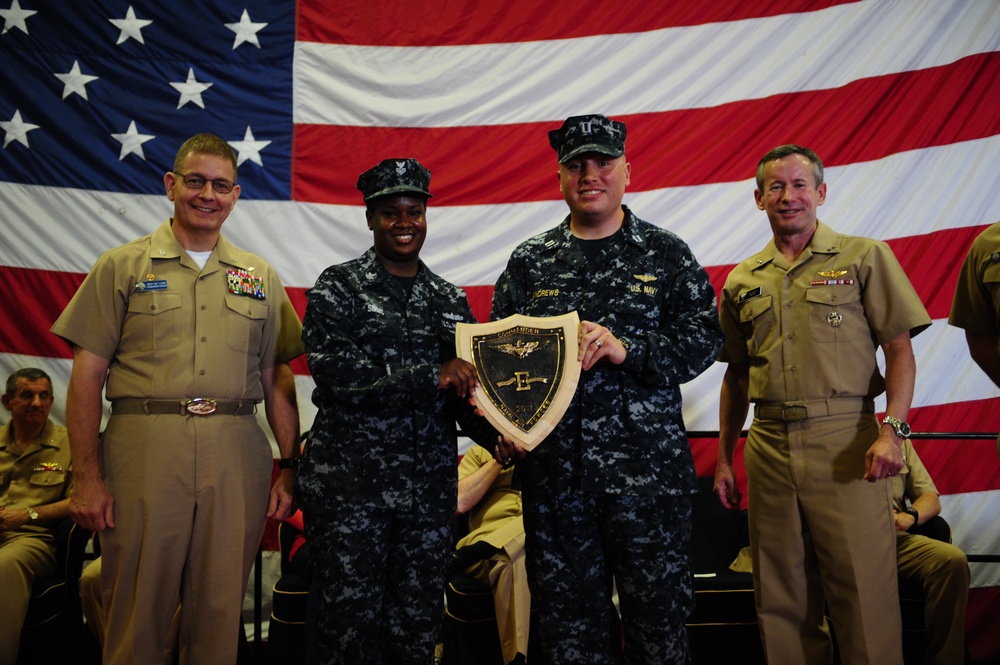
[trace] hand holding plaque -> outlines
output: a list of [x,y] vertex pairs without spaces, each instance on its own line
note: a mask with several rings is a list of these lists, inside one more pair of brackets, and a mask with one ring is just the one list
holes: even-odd
[[456,324],[456,354],[476,367],[479,383],[475,393],[478,406],[492,425],[503,434],[530,451],[547,436],[563,416],[576,390],[581,370],[578,352],[579,316],[574,312],[554,317],[534,317],[516,314],[501,320],[482,324]]

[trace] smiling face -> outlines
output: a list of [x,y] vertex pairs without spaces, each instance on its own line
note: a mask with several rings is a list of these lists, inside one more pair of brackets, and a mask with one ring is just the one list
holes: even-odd
[[595,227],[616,219],[622,215],[621,205],[625,190],[630,181],[631,167],[624,156],[615,158],[597,153],[585,153],[559,164],[558,174],[560,190],[570,209],[572,222],[579,225]]
[[178,173],[200,176],[208,180],[223,179],[234,182],[237,176],[231,162],[218,156],[204,153],[191,153],[184,161],[182,166],[164,175],[164,182],[169,200],[174,201],[173,232],[184,249],[195,251],[209,251],[214,248],[223,223],[233,209],[240,194],[240,186],[236,185],[228,194],[217,193],[211,182],[205,182],[203,187],[196,190],[189,187]]
[[805,155],[795,154],[767,162],[763,167],[762,189],[755,189],[755,198],[758,208],[766,213],[775,236],[779,238],[790,238],[811,236],[817,225],[817,208],[825,202],[826,182],[817,187],[813,165]]
[[419,254],[426,236],[426,201],[422,196],[405,195],[381,197],[365,212],[369,228],[373,231],[375,252],[390,274],[401,276],[411,276],[417,274]]

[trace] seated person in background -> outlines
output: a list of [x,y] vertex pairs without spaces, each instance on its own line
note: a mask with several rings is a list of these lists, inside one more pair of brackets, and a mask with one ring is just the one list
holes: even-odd
[[910,440],[903,443],[904,466],[899,475],[894,478],[894,517],[897,534],[897,562],[900,581],[919,584],[925,593],[925,652],[927,665],[952,665],[964,662],[964,638],[965,618],[970,576],[966,555],[956,546],[910,532],[915,525],[923,524],[941,512],[939,494],[929,474],[916,453]]
[[103,650],[104,640],[104,632],[103,628],[104,616],[100,586],[101,558],[97,557],[90,564],[86,564],[81,574],[79,586],[80,590],[82,611],[85,622],[99,647]]
[[513,468],[504,469],[484,447],[472,446],[459,464],[458,513],[469,513],[469,533],[457,543],[457,549],[470,545],[483,553],[465,572],[474,578],[490,586],[493,592],[499,635],[505,663],[525,663],[528,646],[530,600],[524,558],[524,533],[520,491],[511,487]]
[[11,414],[11,421],[0,429],[0,591],[0,665],[13,664],[17,658],[21,630],[27,609],[34,580],[51,574],[57,568],[51,527],[67,517],[71,487],[71,459],[66,429],[49,421],[48,416],[54,401],[50,376],[40,369],[24,368],[13,373],[7,380],[1,403]]

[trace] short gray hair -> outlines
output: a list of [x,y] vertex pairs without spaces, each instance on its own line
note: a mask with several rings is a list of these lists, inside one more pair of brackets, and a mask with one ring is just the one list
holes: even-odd
[[794,144],[788,144],[774,148],[762,157],[758,163],[756,174],[756,187],[762,191],[764,187],[764,168],[767,163],[793,155],[801,155],[807,158],[812,164],[816,188],[824,183],[824,169],[822,161],[813,150]]
[[17,370],[9,376],[6,382],[5,391],[7,395],[12,396],[16,392],[18,380],[23,378],[28,381],[34,381],[42,379],[46,379],[52,386],[52,381],[48,374],[39,368],[28,367]]

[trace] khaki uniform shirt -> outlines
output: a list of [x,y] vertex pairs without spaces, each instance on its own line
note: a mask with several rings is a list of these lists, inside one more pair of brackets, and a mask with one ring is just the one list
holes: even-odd
[[723,290],[720,317],[726,340],[719,358],[722,362],[750,363],[749,399],[754,402],[768,403],[848,397],[873,398],[884,391],[885,384],[876,362],[877,347],[908,330],[915,336],[932,322],[901,266],[885,242],[839,234],[820,222],[808,246],[792,265],[778,250],[773,239],[762,251],[737,265],[728,277]]
[[169,220],[151,234],[103,254],[52,328],[54,333],[103,358],[111,359],[106,392],[108,399],[133,398],[177,399],[199,397],[235,400],[263,400],[260,371],[288,361],[302,353],[301,324],[275,271],[262,258],[234,247],[221,235],[204,268],[200,269],[176,240]]
[[[0,428],[0,505],[10,509],[21,509],[52,504],[69,497],[72,491],[70,450],[66,428],[48,421],[41,433],[24,451],[17,454],[11,422]],[[48,532],[49,528],[28,523],[18,531],[24,532]]]
[[[521,493],[511,487],[513,468],[502,470],[479,503],[469,511],[469,533],[457,543],[456,548],[484,540],[496,548],[502,548],[511,540],[524,534],[522,512]],[[483,466],[493,461],[493,456],[488,450],[479,446],[472,446],[464,456],[459,466],[459,480],[471,475]]]
[[903,444],[902,450],[906,462],[900,473],[892,478],[893,482],[893,507],[898,512],[903,512],[907,505],[904,497],[908,498],[910,505],[923,494],[930,493],[940,495],[931,477],[914,449],[911,441],[907,439]]
[[949,320],[950,324],[968,331],[996,336],[1000,335],[1000,221],[989,227],[979,235],[973,243],[960,272]]

